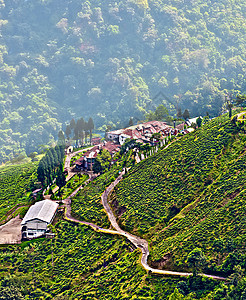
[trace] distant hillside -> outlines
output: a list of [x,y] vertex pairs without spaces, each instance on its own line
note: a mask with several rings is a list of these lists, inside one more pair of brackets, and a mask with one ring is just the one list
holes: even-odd
[[245,251],[246,225],[246,207],[245,203],[246,189],[246,177],[245,173],[246,157],[246,127],[242,124],[235,124],[226,117],[220,117],[209,122],[195,132],[187,135],[174,142],[166,149],[162,150],[155,155],[138,164],[115,189],[111,197],[111,204],[120,208],[123,213],[118,217],[120,225],[130,231],[147,238],[150,246],[150,259],[152,264],[175,269],[187,269],[186,260],[189,252],[196,247],[201,248],[207,256],[208,262],[208,271],[219,271],[229,274],[238,261],[228,262],[230,256],[235,250],[238,254]]
[[244,75],[246,68],[245,46],[246,32],[245,20],[246,14],[244,1],[217,1],[131,0],[125,1],[99,0],[83,1],[75,0],[62,2],[57,0],[41,1],[1,0],[0,5],[0,70],[1,74],[0,91],[0,161],[8,159],[21,151],[33,152],[40,144],[46,144],[57,138],[57,132],[61,124],[75,116],[94,117],[97,126],[108,124],[124,127],[131,116],[135,117],[134,121],[142,119],[147,111],[152,110],[163,101],[171,113],[175,113],[175,107],[178,102],[182,109],[188,108],[192,114],[204,114],[217,115],[223,105],[225,91],[232,90],[246,91]]

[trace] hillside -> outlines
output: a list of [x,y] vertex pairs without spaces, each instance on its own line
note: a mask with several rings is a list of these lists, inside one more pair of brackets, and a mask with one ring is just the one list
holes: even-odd
[[197,247],[201,248],[206,255],[208,263],[207,270],[211,272],[217,271],[226,274],[230,273],[237,261],[231,262],[229,266],[227,259],[235,250],[239,255],[244,255],[245,247],[245,235],[246,229],[245,220],[245,188],[246,184],[245,169],[245,160],[246,138],[244,125],[236,125],[225,117],[221,117],[211,121],[198,130],[174,142],[166,149],[160,151],[155,155],[140,163],[134,168],[129,173],[117,186],[111,197],[111,207],[125,207],[124,211],[118,218],[121,227],[147,239],[150,246],[150,265],[167,268],[188,270],[186,260],[190,251]]
[[183,110],[188,108],[192,115],[203,114],[218,115],[223,105],[225,92],[236,90],[245,91],[245,80],[244,75],[246,67],[245,46],[246,33],[244,1],[227,0],[219,1],[192,1],[156,0],[142,1],[132,0],[116,2],[111,0],[71,1],[62,3],[58,0],[42,1],[0,0],[0,70],[1,74],[0,91],[0,161],[8,160],[22,151],[29,153],[35,150],[42,144],[47,144],[57,139],[57,133],[62,124],[74,118],[92,116],[97,126],[108,125],[122,127],[127,126],[130,116],[135,117],[134,121],[144,119],[144,114],[163,102],[168,107],[170,114],[174,114],[177,103]]
[[[32,199],[32,195],[31,191],[35,190],[35,185],[37,182],[37,172],[38,162],[18,164],[5,166],[0,167],[0,225],[5,223],[8,218],[13,214],[18,207],[24,207],[29,205]],[[18,210],[17,214],[21,212]]]
[[116,213],[121,212],[118,221],[122,228],[148,240],[150,253],[149,264],[156,268],[183,271],[191,270],[187,263],[187,259],[191,251],[198,247],[204,252],[206,260],[202,268],[203,272],[220,275],[228,278],[228,282],[222,282],[199,276],[179,277],[170,277],[158,275],[144,270],[140,262],[140,252],[124,237],[94,231],[87,226],[66,221],[61,208],[51,229],[56,234],[54,239],[38,239],[17,245],[2,245],[0,255],[0,296],[4,299],[23,299],[28,295],[33,299],[162,299],[175,300],[180,299],[223,300],[228,299],[237,300],[244,296],[245,284],[245,187],[245,165],[246,131],[245,124],[232,121],[225,115],[208,122],[194,132],[177,138],[166,148],[134,166],[132,164],[132,151],[122,158],[109,170],[84,187],[72,200],[72,213],[76,218],[94,223],[109,229],[109,223],[100,198],[101,194],[110,183],[114,181],[124,165],[132,167],[115,188],[109,199]]

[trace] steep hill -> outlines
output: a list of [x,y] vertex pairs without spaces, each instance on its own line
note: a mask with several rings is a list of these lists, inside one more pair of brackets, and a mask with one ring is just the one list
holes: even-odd
[[194,114],[208,112],[212,115],[217,115],[223,105],[224,97],[224,90],[238,90],[245,91],[245,80],[244,75],[246,67],[245,46],[246,33],[244,1],[227,0],[219,1],[130,0],[117,2],[110,0],[94,0],[81,2],[76,0],[62,2],[57,0],[42,1],[0,0],[0,70],[1,74],[0,91],[0,161],[5,160],[22,151],[32,152],[41,144],[46,144],[57,138],[57,132],[63,122],[71,119],[71,114],[77,117],[93,116],[98,126],[108,123],[112,125],[125,126],[132,115],[137,120],[143,118],[146,111],[152,110],[163,101],[171,113],[176,112],[174,107],[178,102],[182,109],[187,108]]
[[[246,186],[245,168],[246,158],[245,153],[246,145],[245,124],[235,124],[226,117],[221,117],[211,121],[195,132],[183,137],[176,141],[166,149],[162,150],[152,157],[140,163],[133,169],[129,173],[123,181],[119,183],[111,197],[111,203],[113,207],[124,207],[124,212],[118,218],[120,225],[127,230],[144,237],[150,242],[150,263],[154,265],[176,269],[187,269],[186,260],[190,251],[196,247],[201,248],[207,256],[208,262],[208,270],[219,271],[227,273],[233,270],[233,263],[229,266],[223,263],[231,252],[245,250],[246,219],[245,218],[246,208],[245,204]],[[216,259],[222,254],[220,260]],[[216,246],[220,242],[220,247]]]

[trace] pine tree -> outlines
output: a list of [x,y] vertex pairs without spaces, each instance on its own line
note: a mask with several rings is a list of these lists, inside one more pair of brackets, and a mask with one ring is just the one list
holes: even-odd
[[92,135],[92,131],[94,128],[94,123],[92,118],[90,117],[88,121],[88,129],[90,133],[90,143],[91,145]]
[[84,117],[80,118],[77,122],[78,132],[78,138],[81,138],[81,143],[83,146],[84,142],[84,134],[85,126],[85,122],[83,118]]
[[37,177],[39,181],[40,181],[43,186],[44,186],[46,177],[45,174],[45,166],[44,161],[45,160],[41,159],[38,166],[37,173],[38,176]]
[[180,119],[182,118],[182,112],[180,106],[177,110],[177,118]]
[[188,109],[185,109],[185,110],[183,114],[183,118],[186,120],[190,118],[190,115]]
[[61,168],[59,168],[56,179],[56,183],[59,188],[59,190],[66,185],[66,179],[65,175],[62,171]]
[[60,130],[58,134],[58,145],[65,145],[65,138],[64,134],[62,130]]
[[67,125],[66,127],[65,134],[68,140],[69,140],[71,133],[72,133],[70,125]]

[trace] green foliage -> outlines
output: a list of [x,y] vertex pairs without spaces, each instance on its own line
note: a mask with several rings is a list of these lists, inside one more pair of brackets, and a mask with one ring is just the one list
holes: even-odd
[[[57,197],[60,197],[61,199],[65,199],[75,190],[81,185],[88,179],[88,175],[82,174],[76,174],[66,183],[64,187],[61,187],[59,191],[56,192],[52,198],[57,199]],[[49,192],[49,194],[53,194],[51,193]]]
[[6,166],[0,167],[0,223],[4,222],[9,215],[19,206],[29,204],[29,201],[32,200],[31,193],[32,190],[35,190],[36,186],[37,178],[37,173],[36,173],[38,162],[29,163],[18,165],[10,166]]
[[155,121],[153,120],[169,122],[171,121],[171,118],[167,109],[164,105],[163,106],[162,104],[158,106],[154,112],[150,112],[147,114],[146,115],[146,121]]
[[193,275],[196,276],[199,270],[202,270],[206,261],[206,259],[201,249],[199,248],[194,248],[189,254],[187,260],[188,265],[193,268]]
[[[225,91],[245,92],[245,38],[246,40],[244,1],[226,0],[222,2],[208,0],[195,2],[190,1],[136,0],[115,2],[106,0],[81,2],[75,0],[61,4],[59,0],[45,1],[23,1],[8,0],[0,3],[1,15],[0,25],[1,31],[0,64],[1,69],[0,100],[1,111],[0,116],[0,161],[11,159],[24,151],[28,154],[36,150],[39,145],[51,145],[56,139],[62,123],[68,122],[72,116],[76,119],[81,117],[92,116],[97,127],[108,124],[124,127],[131,116],[139,120],[162,104],[166,107],[171,115],[175,114],[175,107],[188,108],[191,115],[203,115],[208,111],[211,116],[219,115],[224,102]],[[159,92],[163,92],[164,97],[155,97]]]
[[85,226],[77,225],[66,222],[58,222],[54,228],[56,235],[53,240],[39,239],[23,243],[21,245],[1,247],[0,262],[2,272],[0,278],[0,295],[14,295],[20,299],[24,298],[39,299],[107,299],[111,300],[116,299],[166,299],[176,285],[178,281],[177,279],[157,277],[151,275],[147,275],[138,263],[139,251],[132,251],[129,243],[123,239],[115,236],[97,233]]
[[[238,244],[234,245],[234,249],[244,249],[243,239],[245,235],[246,229],[243,222],[245,211],[244,201],[246,178],[244,173],[246,136],[243,131],[229,120],[228,115],[209,121],[195,132],[182,137],[170,144],[168,148],[160,151],[130,170],[124,180],[117,185],[111,197],[112,203],[117,201],[119,207],[125,207],[125,211],[118,216],[121,227],[147,238],[150,244],[150,261],[159,261],[169,252],[171,257],[168,265],[181,269],[187,269],[186,260],[190,251],[197,247],[202,249],[209,261],[209,268],[217,264],[219,270],[231,274],[234,263],[224,268],[218,266],[233,249],[229,251],[226,240],[230,237],[234,240],[238,238]],[[222,238],[224,242],[222,257],[212,246],[216,238]]]
[[38,176],[38,180],[42,183],[43,186],[51,184],[56,175],[57,175],[58,181],[61,188],[65,185],[64,179],[65,180],[62,168],[63,168],[63,163],[65,154],[64,151],[64,145],[60,145],[53,148],[48,149],[44,157],[40,160],[37,171]]

